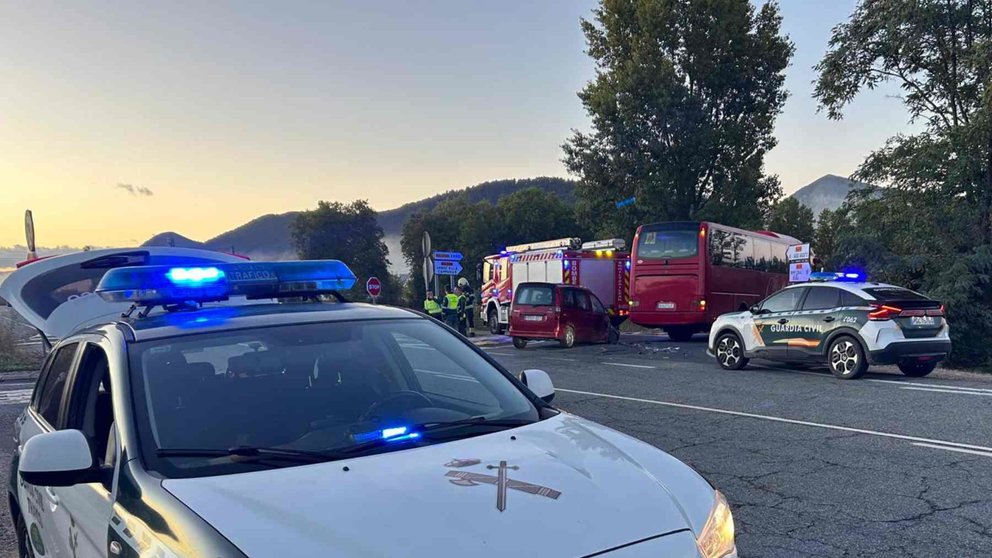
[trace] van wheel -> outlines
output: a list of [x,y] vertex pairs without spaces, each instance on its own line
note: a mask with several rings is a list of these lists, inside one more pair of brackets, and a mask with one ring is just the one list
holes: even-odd
[[931,373],[936,367],[936,361],[928,362],[915,362],[910,361],[898,363],[898,367],[903,374],[912,377],[922,377]]
[[568,325],[565,329],[563,336],[560,342],[561,346],[565,348],[572,348],[575,344],[576,339],[575,336],[575,331],[572,325]]
[[850,336],[841,336],[831,343],[828,350],[828,365],[832,373],[837,377],[843,379],[855,379],[860,377],[867,371],[868,365],[865,355],[859,343]]
[[18,513],[15,525],[16,533],[18,544],[18,558],[34,558],[35,555],[29,539],[29,534],[22,514]]
[[498,317],[498,313],[495,309],[488,311],[488,325],[490,333],[494,335],[498,335],[502,333],[502,329],[499,323]]
[[527,340],[519,337],[514,337],[512,340],[514,347],[518,349],[524,349],[527,344]]
[[740,339],[736,334],[728,332],[723,334],[717,339],[715,352],[718,363],[722,368],[730,370],[738,370],[744,368],[749,361],[744,355],[744,350],[743,345]]

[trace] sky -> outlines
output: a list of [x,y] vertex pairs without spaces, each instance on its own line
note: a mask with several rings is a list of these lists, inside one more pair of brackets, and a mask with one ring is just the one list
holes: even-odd
[[[258,216],[313,207],[318,200],[365,200],[382,211],[437,193],[495,179],[545,175],[566,176],[559,147],[573,128],[586,129],[589,122],[575,94],[595,72],[578,25],[596,5],[595,0],[445,1],[203,2],[0,2],[0,247],[24,243],[23,210],[33,209],[39,245],[135,245],[167,229],[203,241]],[[838,123],[817,112],[812,94],[813,66],[825,51],[831,28],[851,14],[856,0],[781,0],[785,31],[797,46],[785,83],[792,94],[774,131],[780,143],[766,158],[767,171],[779,175],[787,194],[827,173],[847,175],[888,136],[907,129],[908,117],[891,90],[862,95]]]

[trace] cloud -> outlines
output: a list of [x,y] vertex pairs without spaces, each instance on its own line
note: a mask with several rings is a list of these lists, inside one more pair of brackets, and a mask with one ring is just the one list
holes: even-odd
[[116,183],[116,188],[122,189],[133,195],[149,196],[153,196],[155,194],[149,188],[142,186],[136,186],[132,184],[128,183]]

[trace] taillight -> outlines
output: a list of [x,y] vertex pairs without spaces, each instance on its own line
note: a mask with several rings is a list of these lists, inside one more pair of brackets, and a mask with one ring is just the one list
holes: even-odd
[[557,316],[557,314],[561,314],[562,309],[560,306],[556,306],[555,308],[554,306],[554,312]]
[[887,305],[871,304],[871,309],[868,314],[868,319],[873,321],[888,320],[899,315],[902,311],[900,308]]

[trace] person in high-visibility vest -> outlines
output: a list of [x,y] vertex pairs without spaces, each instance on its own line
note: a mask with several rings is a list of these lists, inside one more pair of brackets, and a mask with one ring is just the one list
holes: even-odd
[[458,328],[458,295],[453,292],[448,286],[444,286],[444,303],[442,307],[444,320],[446,324],[453,328]]
[[474,291],[465,277],[461,277],[458,281],[458,285],[461,290],[463,295],[466,299],[466,324],[467,334],[470,338],[475,336],[474,318],[476,311],[476,303]]
[[454,291],[457,296],[457,328],[460,334],[467,335],[467,298],[466,296],[460,287],[455,287]]
[[424,311],[431,317],[441,321],[443,312],[441,306],[435,297],[433,291],[427,291],[424,303]]

